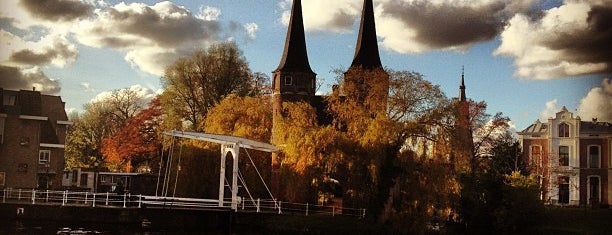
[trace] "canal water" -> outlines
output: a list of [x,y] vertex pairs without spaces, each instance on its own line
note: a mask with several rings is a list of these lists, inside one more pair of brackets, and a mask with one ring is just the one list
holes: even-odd
[[235,228],[230,231],[218,229],[217,230],[208,228],[202,229],[194,229],[184,230],[178,229],[174,230],[166,229],[147,228],[137,225],[103,224],[82,223],[59,221],[45,221],[47,222],[37,221],[3,220],[0,223],[0,235],[17,235],[21,234],[25,235],[36,234],[91,234],[146,235],[162,235],[160,234],[176,235],[180,234],[183,235],[198,234],[207,235],[228,234],[232,235],[251,234],[269,234],[267,233],[254,231],[247,228]]

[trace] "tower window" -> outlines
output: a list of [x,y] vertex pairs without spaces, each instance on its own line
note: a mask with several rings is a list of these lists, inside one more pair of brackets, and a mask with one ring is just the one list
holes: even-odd
[[290,76],[284,76],[284,84],[286,85],[290,85],[294,84],[292,82],[292,77]]
[[569,125],[565,123],[561,123],[563,124],[559,124],[558,129],[558,137],[569,137]]

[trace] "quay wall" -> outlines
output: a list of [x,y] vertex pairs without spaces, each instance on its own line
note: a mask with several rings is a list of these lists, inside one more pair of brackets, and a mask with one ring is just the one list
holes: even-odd
[[226,229],[230,227],[232,223],[232,212],[228,210],[199,210],[179,209],[157,208],[132,208],[110,207],[65,206],[57,205],[34,204],[0,203],[0,219],[32,221],[67,221],[91,223],[118,224],[122,224],[136,226],[149,226],[153,228],[201,228]]

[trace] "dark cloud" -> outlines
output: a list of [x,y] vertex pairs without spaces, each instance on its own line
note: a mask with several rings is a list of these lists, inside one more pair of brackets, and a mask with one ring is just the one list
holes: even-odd
[[39,53],[29,49],[25,49],[18,51],[14,53],[10,56],[10,60],[17,63],[21,64],[32,65],[41,65],[50,63],[54,60],[58,59],[63,60],[73,60],[77,58],[78,53],[75,49],[64,43],[60,42],[55,42],[52,47],[47,47],[44,51]]
[[340,11],[333,15],[331,19],[329,26],[333,29],[342,30],[346,29],[350,29],[354,25],[355,21],[355,16],[344,11]]
[[607,63],[607,72],[612,72],[612,6],[592,6],[586,20],[588,27],[583,29],[579,28],[550,37],[541,44],[552,50],[561,51],[566,60],[581,64],[588,63]]
[[55,21],[69,21],[85,17],[89,15],[93,12],[94,7],[86,3],[76,0],[21,0],[21,4],[25,7],[25,9],[31,13],[34,17],[46,20]]
[[61,89],[59,82],[48,77],[39,69],[33,69],[34,71],[29,72],[25,72],[21,69],[16,67],[12,67],[0,65],[0,87],[5,89],[20,90],[18,89],[30,90],[34,87],[39,91],[45,94],[58,94]]
[[383,4],[384,13],[392,17],[401,21],[416,33],[415,39],[420,44],[426,45],[431,48],[443,48],[469,45],[478,42],[487,41],[496,37],[503,29],[504,24],[508,17],[505,12],[507,6],[505,2],[493,2],[480,6],[464,6],[448,3],[436,4],[425,1],[404,2],[398,1],[390,1]]
[[[198,40],[215,37],[220,28],[217,22],[213,21],[207,21],[196,18],[190,11],[182,7],[177,6],[169,2],[166,2],[157,4],[153,7],[147,6],[135,6],[130,9],[123,9],[111,8],[108,12],[108,21],[120,32],[138,36],[149,39],[164,47],[173,46],[186,40]],[[102,27],[108,27],[106,24]]]

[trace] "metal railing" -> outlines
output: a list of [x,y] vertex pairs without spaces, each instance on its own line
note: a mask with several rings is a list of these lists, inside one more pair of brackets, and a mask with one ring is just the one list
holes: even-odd
[[[136,208],[178,208],[200,210],[219,208],[230,209],[232,201],[231,198],[224,199],[221,207],[218,199],[185,198],[175,197],[162,197],[154,196],[108,193],[100,193],[48,190],[20,189],[14,189],[9,188],[0,190],[2,203],[19,203],[70,206],[95,207]],[[267,199],[246,200],[240,199],[238,207],[236,211],[255,213],[299,215],[314,215],[347,216],[360,218],[364,218],[366,213],[366,209],[336,207],[307,203],[299,203],[285,202]]]

